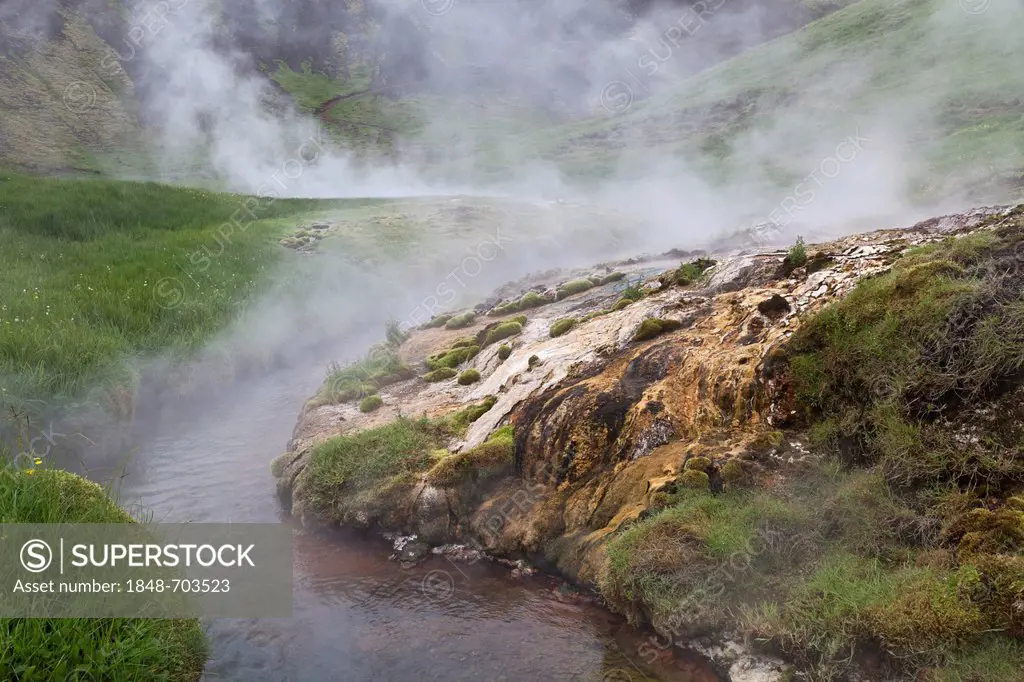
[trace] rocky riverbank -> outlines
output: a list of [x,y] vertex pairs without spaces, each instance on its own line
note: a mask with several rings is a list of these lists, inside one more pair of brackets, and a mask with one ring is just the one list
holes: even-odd
[[[495,555],[536,560],[580,584],[596,586],[609,606],[661,634],[640,657],[654,657],[674,644],[708,650],[736,680],[779,680],[806,672],[825,679],[898,679],[928,671],[937,679],[1003,680],[1001,676],[946,678],[981,655],[996,667],[1018,661],[1024,612],[1024,517],[1021,439],[1008,421],[972,437],[982,413],[1013,404],[1024,365],[1019,260],[1023,245],[1021,211],[998,206],[891,229],[776,250],[725,249],[638,258],[583,270],[545,272],[505,286],[486,304],[435,319],[410,333],[397,328],[359,364],[337,369],[303,411],[288,451],[272,465],[283,503],[308,527],[342,525],[411,533],[433,546],[465,542]],[[939,434],[973,453],[930,464]],[[846,613],[827,596],[860,589],[865,601]],[[972,370],[942,382],[959,351]],[[708,637],[745,639],[746,646],[710,646]],[[794,665],[748,654],[752,647],[780,656]],[[1003,329],[1003,336],[985,336],[991,324]]]

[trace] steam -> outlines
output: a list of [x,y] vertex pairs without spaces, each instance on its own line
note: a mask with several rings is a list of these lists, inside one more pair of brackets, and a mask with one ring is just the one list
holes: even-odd
[[[853,4],[843,12],[860,13],[856,26],[882,26],[874,50],[863,50],[838,30],[816,45],[808,32],[772,41],[815,17],[807,7],[851,5],[783,0],[626,1],[367,0],[356,2],[142,0],[132,5],[128,28],[99,68],[124,71],[131,73],[158,178],[171,183],[199,171],[214,187],[271,199],[284,197],[397,199],[335,220],[361,226],[390,215],[421,237],[414,250],[395,259],[354,257],[346,241],[300,263],[291,259],[275,278],[282,283],[209,350],[211,359],[243,348],[257,356],[302,362],[309,341],[331,344],[334,356],[355,357],[389,316],[404,320],[455,273],[463,282],[448,307],[469,306],[503,282],[546,268],[588,265],[603,259],[706,245],[720,236],[768,224],[782,240],[893,226],[965,207],[970,199],[949,190],[939,206],[921,204],[911,181],[925,171],[942,176],[943,149],[931,148],[952,95],[1006,78],[1008,91],[1024,92],[1020,73],[971,73],[956,57],[963,53],[982,66],[991,54],[1024,58],[1016,28],[1024,17],[1020,4],[984,1]],[[338,136],[273,83],[274,54],[293,63],[315,50],[320,61],[342,73],[370,66],[368,97],[401,97],[417,104],[408,134],[390,136],[388,155],[373,155]],[[27,30],[42,30],[54,4],[19,1],[0,6],[0,18]],[[475,274],[460,273],[497,229],[513,241]],[[926,13],[925,35],[884,37],[907,23],[910,13]],[[341,95],[326,81],[309,80],[299,99]],[[363,119],[357,125],[384,130],[389,122]],[[459,211],[478,213],[463,229]],[[769,83],[761,77],[767,65],[775,76]]]

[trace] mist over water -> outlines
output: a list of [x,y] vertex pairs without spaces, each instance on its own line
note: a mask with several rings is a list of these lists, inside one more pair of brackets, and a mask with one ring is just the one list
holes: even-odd
[[[866,53],[836,45],[776,40],[820,14],[799,1],[704,0],[700,2],[411,0],[348,2],[145,0],[128,2],[129,28],[97,68],[104,73],[123,70],[133,81],[146,150],[160,181],[180,181],[184,169],[201,168],[199,184],[271,200],[286,198],[370,198],[395,200],[324,220],[369,224],[392,215],[450,228],[475,211],[462,232],[435,236],[425,228],[407,252],[357,254],[341,230],[314,255],[289,259],[268,278],[274,283],[185,368],[189,382],[142,383],[130,444],[95,439],[80,465],[98,478],[119,477],[122,502],[165,522],[289,522],[276,497],[268,462],[285,450],[303,404],[321,385],[328,362],[357,360],[383,335],[384,323],[393,318],[410,327],[427,321],[443,296],[448,310],[474,306],[507,281],[545,269],[589,266],[602,260],[697,247],[757,224],[774,224],[789,239],[895,226],[966,207],[971,199],[953,189],[921,202],[911,180],[939,165],[922,142],[939,136],[948,104],[971,78],[983,85],[1002,73],[959,73],[954,55],[945,64],[903,53],[901,44]],[[443,604],[424,597],[421,580],[428,570],[455,571],[437,559],[411,573],[386,560],[387,547],[352,537],[327,539],[298,535],[296,617],[288,622],[214,622],[209,679],[599,679],[629,664],[616,641],[622,623],[590,608],[552,601],[548,582],[510,583],[498,568],[474,567]],[[382,155],[354,147],[269,79],[273,54],[301,73],[303,60],[341,73],[369,63],[368,89],[379,97],[416,101],[419,119],[412,133],[395,135]],[[1021,3],[931,2],[913,50],[927,54],[967,49],[1023,55]],[[0,20],[27,35],[47,34],[56,0],[21,1],[0,4]],[[722,133],[697,147],[680,144],[677,127],[698,126]],[[169,373],[172,363],[161,356],[139,360],[143,378]],[[755,62],[730,71],[716,64],[751,49]],[[770,64],[778,78],[764,83],[752,64]],[[913,88],[893,86],[895,72],[912,74]],[[232,248],[226,243],[211,231],[210,248]],[[323,86],[324,103],[338,92]],[[343,27],[352,40],[336,43]]]

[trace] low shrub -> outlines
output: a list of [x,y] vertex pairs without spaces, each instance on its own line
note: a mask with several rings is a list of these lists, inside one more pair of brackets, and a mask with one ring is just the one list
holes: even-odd
[[387,322],[385,326],[385,337],[388,344],[396,348],[401,345],[411,336],[404,330],[403,330],[399,321],[392,319]]
[[634,302],[644,298],[644,290],[638,286],[632,285],[625,288],[621,293],[621,298]]
[[715,261],[701,258],[694,261],[680,265],[674,274],[674,284],[681,286],[687,286],[696,282],[701,278],[706,271],[715,265]]
[[507,344],[503,344],[498,348],[497,355],[500,361],[504,361],[510,356],[512,352],[512,348]]
[[795,243],[789,250],[785,258],[786,264],[794,269],[802,266],[807,263],[808,257],[805,242],[802,236],[798,236]]

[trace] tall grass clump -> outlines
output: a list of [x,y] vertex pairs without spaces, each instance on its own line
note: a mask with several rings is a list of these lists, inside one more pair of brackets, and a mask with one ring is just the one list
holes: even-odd
[[[0,678],[25,682],[74,679],[183,682],[200,679],[207,656],[205,636],[198,621],[191,619],[170,620],[114,618],[90,619],[34,619],[0,618]],[[114,503],[100,486],[67,472],[48,469],[20,469],[0,464],[0,523],[132,523],[131,517]]]
[[[25,403],[78,398],[95,385],[124,386],[131,382],[125,371],[125,361],[140,354],[167,351],[181,355],[196,350],[238,313],[240,305],[264,287],[266,271],[286,252],[274,240],[282,231],[281,219],[323,209],[330,203],[306,200],[264,200],[154,184],[90,179],[64,179],[24,176],[0,171],[0,375],[7,378],[0,400]],[[216,231],[235,215],[249,227],[224,235]],[[239,211],[246,199],[257,220]]]

